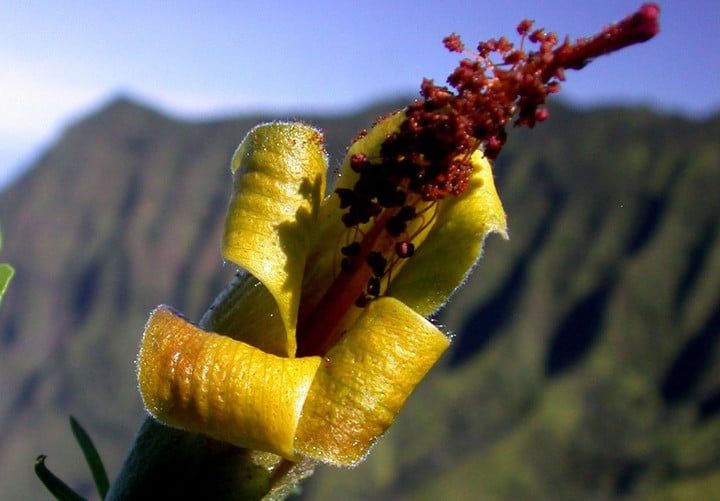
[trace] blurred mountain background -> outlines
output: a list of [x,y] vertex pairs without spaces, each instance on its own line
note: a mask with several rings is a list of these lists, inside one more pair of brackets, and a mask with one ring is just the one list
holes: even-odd
[[[712,499],[720,490],[720,117],[692,120],[643,108],[610,107],[579,111],[557,104],[551,108],[551,120],[534,131],[515,130],[494,169],[508,216],[511,239],[490,238],[480,267],[437,319],[456,336],[451,350],[412,397],[397,422],[364,463],[351,471],[322,467],[304,487],[303,499]],[[66,420],[73,413],[93,436],[113,478],[144,415],[135,382],[133,362],[144,322],[155,304],[169,303],[196,320],[235,270],[219,258],[220,232],[231,186],[228,162],[237,144],[252,125],[275,117],[261,115],[202,122],[179,121],[125,98],[118,98],[68,128],[22,177],[0,193],[0,216],[5,240],[2,258],[17,269],[0,311],[0,496],[4,499],[47,499],[32,470],[36,455],[48,454],[48,466],[80,491],[91,494],[91,480]],[[377,116],[402,105],[386,101],[348,115],[297,117],[325,129],[332,169],[338,165],[351,138]]]

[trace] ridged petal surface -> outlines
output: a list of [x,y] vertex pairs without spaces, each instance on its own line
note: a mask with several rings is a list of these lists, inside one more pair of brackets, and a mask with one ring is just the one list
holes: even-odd
[[160,422],[171,426],[198,433],[241,447],[268,451],[290,459],[297,459],[293,443],[301,411],[313,379],[321,361],[320,357],[286,358],[271,355],[245,343],[213,333],[206,332],[190,323],[167,307],[159,307],[152,314],[146,327],[137,363],[140,392],[147,410]]
[[365,308],[357,321],[337,345],[330,350],[318,370],[302,412],[295,445],[299,453],[331,464],[352,465],[363,459],[374,442],[391,424],[407,398],[449,345],[449,339],[427,320],[393,298],[386,297],[373,302]]

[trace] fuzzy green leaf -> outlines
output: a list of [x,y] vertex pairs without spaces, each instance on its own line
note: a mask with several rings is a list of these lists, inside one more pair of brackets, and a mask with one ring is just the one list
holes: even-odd
[[[8,264],[4,263],[0,263],[0,303],[2,300],[2,298],[14,273],[14,269]],[[0,251],[2,248],[2,233],[0,230]]]
[[100,456],[88,433],[83,428],[73,416],[69,418],[72,431],[81,449],[92,474],[95,484],[101,499],[105,499],[109,488],[109,480]]
[[45,460],[47,456],[41,455],[36,459],[35,468],[35,472],[38,477],[53,496],[60,501],[86,501],[78,494],[64,482],[51,472],[45,465]]
[[14,273],[14,269],[9,265],[5,263],[0,263],[0,302],[4,294]]

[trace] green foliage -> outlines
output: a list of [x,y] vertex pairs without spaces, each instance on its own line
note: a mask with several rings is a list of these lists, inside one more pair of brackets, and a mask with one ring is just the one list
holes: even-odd
[[681,501],[711,499],[720,492],[720,472],[711,472],[709,473],[701,473],[678,480],[670,482],[661,486],[645,497],[645,501]]
[[[94,480],[101,500],[106,498],[109,488],[109,482],[106,471],[98,452],[93,443],[90,437],[73,416],[70,416],[69,420],[72,432],[76,440],[81,449],[92,474]],[[65,501],[75,501],[83,499],[64,482],[54,474],[46,467],[45,462],[47,456],[41,455],[36,459],[35,468],[36,474],[45,486],[58,500]]]
[[92,474],[96,487],[101,499],[105,498],[109,489],[109,481],[106,471],[99,454],[95,446],[90,437],[73,416],[69,418],[72,431],[81,449]]
[[65,483],[50,471],[45,464],[46,456],[41,454],[36,460],[35,465],[35,473],[52,495],[59,501],[84,501],[84,499]]
[[[14,274],[14,270],[9,264],[5,263],[0,263],[0,303],[2,302],[2,298],[6,291],[11,279]],[[0,251],[2,248],[2,233],[0,230]]]

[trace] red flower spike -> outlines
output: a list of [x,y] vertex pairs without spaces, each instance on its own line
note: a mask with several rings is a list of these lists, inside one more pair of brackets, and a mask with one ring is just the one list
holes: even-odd
[[[473,171],[470,157],[478,148],[491,160],[498,156],[506,141],[508,124],[531,127],[548,119],[549,113],[545,106],[547,97],[559,91],[567,69],[581,69],[596,57],[648,40],[658,33],[659,6],[647,3],[636,12],[617,23],[608,26],[595,36],[572,41],[566,38],[560,43],[556,34],[534,26],[533,21],[525,20],[516,25],[521,40],[517,47],[505,37],[479,42],[476,54],[467,49],[455,32],[442,40],[448,51],[467,54],[447,79],[448,86],[441,86],[428,79],[423,80],[420,90],[420,98],[405,109],[406,118],[397,131],[387,136],[377,157],[370,158],[363,154],[353,155],[349,164],[359,177],[353,188],[337,190],[341,208],[347,209],[341,220],[359,241],[343,247],[341,267],[348,282],[357,272],[367,277],[357,281],[359,295],[356,305],[364,305],[380,292],[374,279],[370,285],[369,278],[381,278],[386,270],[385,256],[394,249],[398,258],[410,257],[414,252],[413,235],[408,235],[408,223],[414,219],[422,201],[434,203],[450,195],[459,196],[468,188]],[[359,230],[359,226],[372,221],[372,226]]]

